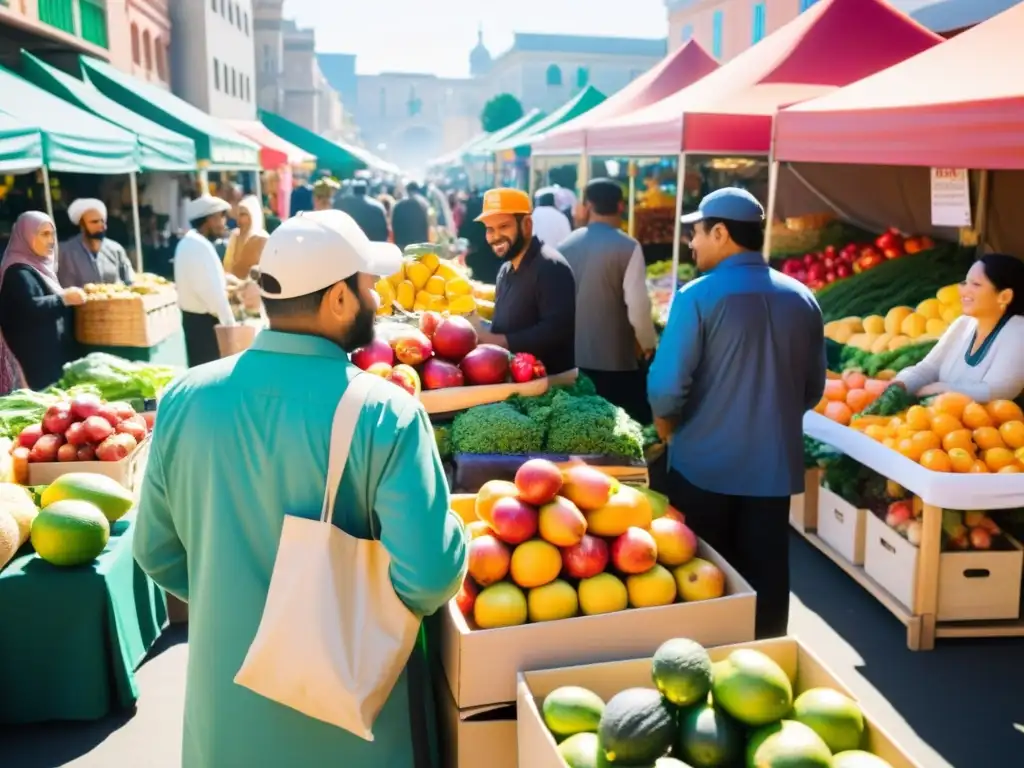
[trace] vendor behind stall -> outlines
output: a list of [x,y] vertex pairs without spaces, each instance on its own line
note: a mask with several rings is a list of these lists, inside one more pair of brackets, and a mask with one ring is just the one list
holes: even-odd
[[561,373],[575,368],[575,283],[572,271],[563,256],[533,235],[530,198],[525,192],[507,187],[488,190],[484,197],[482,213],[476,219],[485,225],[487,242],[497,258],[504,262],[497,275],[494,312],[489,324],[475,315],[470,318],[477,330],[480,342],[498,345],[515,353],[524,352],[533,354],[544,364],[549,374]]
[[1014,400],[1024,391],[1024,261],[1005,254],[987,254],[972,265],[959,289],[963,315],[952,323],[922,362],[900,372],[894,381],[913,395],[924,397],[952,391],[965,395],[980,403],[1003,399]]
[[81,287],[91,283],[116,283],[131,284],[134,279],[134,273],[125,250],[119,243],[107,238],[107,207],[100,199],[81,198],[74,201],[68,209],[68,215],[72,224],[79,227],[81,234],[60,245],[60,257],[57,274],[62,287]]

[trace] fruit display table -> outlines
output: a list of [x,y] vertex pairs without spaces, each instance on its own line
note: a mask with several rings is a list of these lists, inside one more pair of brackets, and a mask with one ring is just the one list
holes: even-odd
[[920,541],[917,546],[916,573],[911,575],[911,608],[905,605],[865,572],[864,566],[856,565],[833,549],[815,532],[795,526],[809,542],[831,559],[877,599],[907,627],[907,643],[910,650],[932,650],[937,637],[971,637],[1024,636],[1024,620],[939,621],[941,561],[945,554],[942,550],[943,509],[966,510],[1005,510],[1024,506],[1024,474],[964,474],[932,471],[858,431],[841,425],[815,412],[808,412],[804,418],[804,433],[832,447],[917,496],[923,504]]
[[90,565],[71,568],[54,568],[30,551],[15,558],[0,574],[0,613],[3,629],[0,636],[0,723],[26,723],[56,720],[96,720],[114,710],[132,708],[139,695],[133,672],[166,626],[167,614],[163,592],[138,568],[132,554],[134,512],[111,526],[111,536],[104,552]]

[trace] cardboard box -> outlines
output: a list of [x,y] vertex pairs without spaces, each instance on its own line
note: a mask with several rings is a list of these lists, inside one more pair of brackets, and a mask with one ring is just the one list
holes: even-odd
[[514,768],[518,765],[516,741],[517,737],[516,704],[505,704],[468,710],[459,710],[439,671],[434,681],[435,696],[440,726],[440,743],[443,768]]
[[867,574],[912,613],[915,606],[915,595],[919,549],[875,515],[870,513],[867,517],[864,567]]
[[[592,690],[606,700],[629,687],[651,687],[651,660],[641,659],[520,673],[517,686],[518,750],[520,768],[566,768],[556,750],[556,743],[544,723],[539,711],[543,698],[553,690],[564,685],[578,685]],[[754,648],[773,658],[787,673],[794,682],[794,694],[816,687],[830,687],[854,698],[852,693],[825,665],[794,638],[782,638],[708,649],[713,661],[724,659],[736,648]],[[869,713],[865,713],[867,724],[866,749],[884,759],[894,768],[921,768],[871,718]]]
[[151,436],[147,435],[134,451],[123,459],[115,462],[97,461],[29,463],[28,485],[32,486],[49,484],[62,475],[77,472],[83,472],[108,476],[130,490],[135,490],[143,476],[151,442]]
[[858,508],[828,488],[820,487],[818,491],[819,500],[817,520],[817,533],[828,545],[849,562],[861,566],[864,562],[867,517],[872,514],[864,509]]
[[442,664],[457,706],[462,710],[516,701],[516,673],[525,670],[548,668],[577,663],[617,660],[650,655],[662,642],[672,637],[687,636],[711,646],[750,640],[754,637],[756,595],[750,585],[712,548],[701,542],[699,556],[716,564],[726,575],[726,596],[719,599],[640,609],[629,609],[613,613],[489,630],[472,629],[452,600],[439,619],[439,639]]
[[817,528],[818,502],[818,494],[823,472],[819,469],[814,468],[805,470],[805,492],[791,497],[790,514],[790,524],[801,533],[814,532]]

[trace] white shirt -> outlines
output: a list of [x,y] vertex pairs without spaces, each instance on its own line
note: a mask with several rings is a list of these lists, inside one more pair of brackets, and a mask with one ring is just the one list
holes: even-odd
[[1016,316],[1010,319],[995,337],[983,359],[975,366],[968,365],[965,358],[971,347],[977,325],[975,318],[963,315],[949,327],[926,357],[918,364],[899,373],[895,380],[904,383],[909,393],[914,394],[927,385],[940,382],[982,404],[1001,399],[1015,400],[1024,390],[1024,316]]
[[536,206],[531,216],[533,223],[533,233],[545,244],[555,248],[572,233],[572,227],[566,215],[552,206]]
[[646,265],[642,248],[638,242],[624,272],[623,289],[628,318],[636,336],[637,341],[645,352],[655,350],[658,341],[652,314],[652,304],[646,281]]
[[174,273],[179,306],[182,311],[197,314],[208,314],[217,317],[221,325],[234,325],[234,316],[227,297],[226,279],[220,260],[214,247],[208,239],[193,229],[186,233],[176,247],[174,258]]

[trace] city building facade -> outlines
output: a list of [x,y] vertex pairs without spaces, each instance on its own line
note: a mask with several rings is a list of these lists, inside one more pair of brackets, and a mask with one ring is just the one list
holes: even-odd
[[255,64],[254,22],[252,0],[174,0],[169,3],[172,28],[170,66],[172,88],[176,94],[213,116],[224,119],[251,120],[256,118],[257,90]]
[[110,47],[111,63],[118,68],[158,87],[169,89],[171,85],[171,72],[170,68],[171,48],[170,40],[171,34],[170,0],[107,0],[108,25],[110,32]]
[[0,0],[0,62],[10,65],[16,64],[21,48],[46,57],[52,61],[59,61],[62,56],[70,58],[85,53],[110,61],[112,48],[122,44],[120,37],[113,39],[108,24],[107,0]]

